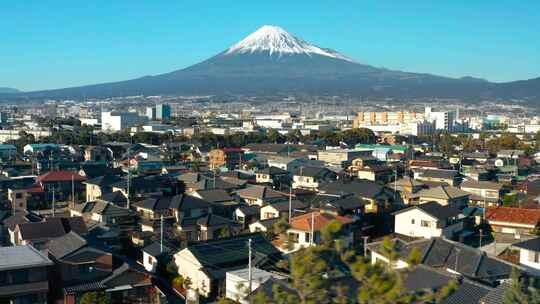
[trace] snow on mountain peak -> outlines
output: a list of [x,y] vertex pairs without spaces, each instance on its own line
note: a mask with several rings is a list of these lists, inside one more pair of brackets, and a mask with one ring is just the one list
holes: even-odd
[[265,25],[228,49],[225,54],[241,54],[268,51],[269,55],[278,54],[278,56],[282,56],[284,54],[305,54],[309,56],[316,54],[333,58],[355,62],[355,61],[350,58],[330,49],[326,49],[320,48],[290,34],[281,27],[269,25]]

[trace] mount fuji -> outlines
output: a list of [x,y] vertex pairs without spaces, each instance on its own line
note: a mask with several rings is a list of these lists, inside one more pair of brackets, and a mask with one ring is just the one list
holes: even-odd
[[204,61],[183,69],[164,74],[139,78],[125,81],[53,90],[21,93],[21,97],[51,98],[72,97],[105,97],[139,95],[179,94],[186,95],[218,95],[225,94],[262,95],[289,94],[294,93],[318,95],[326,94],[371,97],[396,97],[401,98],[424,97],[465,98],[484,98],[489,97],[512,98],[526,98],[540,102],[540,78],[506,83],[494,83],[470,77],[452,78],[420,73],[412,73],[379,68],[364,64],[334,50],[317,46],[292,35],[280,27],[265,25],[242,40],[220,53]]

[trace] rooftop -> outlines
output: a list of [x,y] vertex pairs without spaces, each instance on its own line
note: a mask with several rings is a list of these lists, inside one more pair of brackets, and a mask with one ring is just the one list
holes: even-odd
[[26,268],[45,266],[48,266],[54,264],[46,256],[33,247],[29,245],[25,246],[0,247],[0,270],[4,271],[6,270]]

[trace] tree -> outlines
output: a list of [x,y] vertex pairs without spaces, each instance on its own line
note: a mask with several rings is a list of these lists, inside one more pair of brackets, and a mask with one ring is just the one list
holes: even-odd
[[101,291],[91,291],[83,294],[80,301],[80,304],[107,304],[111,303],[110,299],[109,298],[105,292]]
[[504,304],[536,304],[540,303],[540,282],[536,279],[532,277],[529,278],[520,274],[514,267],[511,278],[511,282],[508,288],[505,293],[504,298]]
[[[321,233],[321,245],[307,248],[292,255],[290,261],[290,276],[291,282],[286,292],[282,286],[274,285],[270,296],[262,293],[255,295],[252,299],[254,304],[271,303],[279,304],[294,303],[344,303],[351,303],[350,292],[356,292],[356,302],[368,304],[414,303],[439,302],[449,295],[455,288],[455,281],[435,292],[425,291],[413,291],[405,289],[403,283],[406,276],[411,269],[419,263],[421,254],[417,251],[413,251],[410,256],[406,259],[411,268],[397,271],[393,267],[398,257],[396,244],[387,239],[383,242],[383,253],[390,262],[386,264],[373,264],[363,256],[358,256],[352,251],[346,250],[338,237],[343,233],[341,223],[335,221],[326,226]],[[350,275],[356,282],[355,290],[351,290],[332,275],[334,273],[341,273]]]
[[341,135],[342,139],[342,141],[346,142],[348,145],[354,145],[360,143],[368,144],[372,144],[376,142],[376,137],[373,131],[369,129],[365,128],[354,128],[356,129],[352,129],[344,131]]

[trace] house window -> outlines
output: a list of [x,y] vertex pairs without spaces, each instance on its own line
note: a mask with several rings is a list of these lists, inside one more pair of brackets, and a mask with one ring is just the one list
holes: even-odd
[[415,225],[413,224],[415,224],[415,219],[411,219],[411,224]]
[[237,216],[237,221],[241,223],[244,223],[245,222],[245,218],[242,216]]
[[307,232],[305,234],[305,242],[308,243],[310,242],[310,234],[311,233]]
[[424,227],[430,227],[430,221],[421,220],[421,226]]
[[297,233],[289,233],[290,238],[291,242],[296,243],[298,243],[299,239],[299,234]]
[[15,196],[16,199],[21,199],[22,197],[22,193],[16,193]]
[[529,251],[529,261],[532,262],[536,263],[540,263],[540,253],[538,252],[533,251]]

